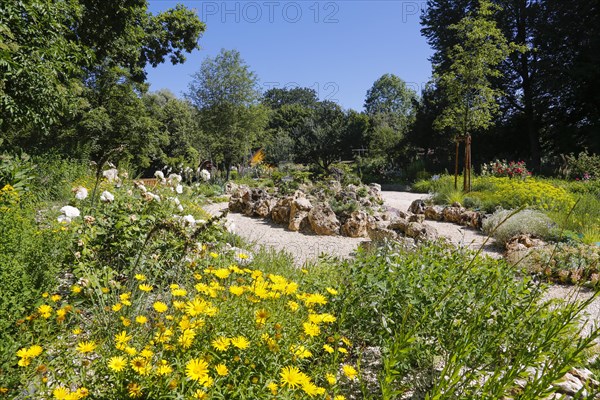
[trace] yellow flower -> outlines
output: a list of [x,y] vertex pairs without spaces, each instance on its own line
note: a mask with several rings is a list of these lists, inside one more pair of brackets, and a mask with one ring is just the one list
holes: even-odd
[[230,286],[229,289],[230,292],[235,295],[238,296],[242,295],[244,292],[244,288],[240,286]]
[[133,356],[137,354],[137,349],[134,349],[136,348],[129,346],[127,346],[122,350],[130,356]]
[[238,336],[236,337],[231,339],[231,344],[236,347],[240,349],[245,349],[249,347],[250,343],[244,336]]
[[213,270],[213,275],[220,279],[226,279],[231,273],[231,271],[227,269],[223,268],[222,268],[214,271]]
[[186,307],[186,303],[182,301],[178,301],[176,299],[173,303],[174,308],[180,310],[185,308]]
[[276,395],[278,390],[278,386],[277,383],[273,382],[270,382],[267,386],[267,387],[271,392],[272,395]]
[[117,303],[113,305],[112,308],[113,311],[116,312],[120,311],[122,307],[122,304],[121,303]]
[[118,372],[122,371],[126,366],[127,362],[125,358],[121,356],[114,356],[109,360],[108,367],[112,370]]
[[138,356],[131,360],[130,364],[133,370],[139,374],[141,375],[145,375],[149,373],[150,369],[148,361],[146,358]]
[[136,280],[140,281],[144,281],[146,280],[146,276],[143,274],[136,274],[135,277]]
[[195,393],[193,394],[193,398],[200,400],[205,400],[209,398],[209,396],[207,393],[200,389],[197,389]]
[[130,398],[137,398],[142,396],[142,389],[140,385],[136,383],[129,383],[127,387],[128,391],[128,394]]
[[341,353],[346,354],[348,353],[348,350],[342,347],[338,347],[338,351]]
[[188,302],[186,308],[185,312],[190,316],[195,316],[201,314],[205,312],[207,307],[208,307],[208,303],[204,300],[200,298],[194,298],[192,301]]
[[42,317],[48,319],[51,315],[53,310],[51,306],[44,304],[38,307],[38,311]]
[[148,292],[152,291],[153,290],[153,286],[151,285],[145,284],[142,284],[138,285],[138,287],[141,291]]
[[69,399],[70,395],[70,391],[66,388],[62,387],[58,387],[53,390],[53,395],[54,399],[59,400],[65,400]]
[[334,350],[330,345],[325,344],[324,343],[323,348],[326,352],[331,354],[332,352],[333,354]]
[[115,335],[115,342],[118,344],[124,344],[131,340],[132,338],[132,336],[127,334],[127,332],[123,330],[118,334]]
[[299,307],[299,304],[297,302],[293,301],[289,301],[288,304],[288,305],[292,311],[297,311]]
[[71,292],[74,294],[79,294],[82,290],[82,288],[81,287],[77,285],[73,285],[71,288]]
[[216,371],[219,376],[224,376],[228,375],[229,370],[228,369],[224,364],[218,364],[215,368]]
[[302,390],[311,397],[321,394],[324,394],[325,390],[324,388],[320,388],[313,383],[308,380],[302,384]]
[[342,337],[341,339],[344,344],[349,347],[353,346],[352,345],[351,341],[347,338],[346,337]]
[[187,330],[183,330],[181,335],[178,340],[178,341],[184,349],[190,348],[196,335],[195,331],[192,329],[185,329]]
[[58,302],[61,298],[61,296],[57,294],[55,294],[51,296],[51,300],[54,302]]
[[281,386],[287,385],[288,387],[293,389],[299,387],[308,380],[306,375],[300,371],[297,367],[293,366],[283,367],[280,373]]
[[292,345],[290,348],[293,354],[297,356],[298,358],[303,359],[308,358],[312,356],[312,353],[302,345],[297,345],[299,346]]
[[145,324],[148,320],[146,316],[140,315],[141,316],[137,316],[136,319],[135,319],[138,324]]
[[215,258],[219,257],[219,254],[218,254],[214,252],[210,252],[209,255],[210,257]]
[[72,331],[72,332],[74,335],[78,335],[82,333],[82,332],[81,328],[74,328]]
[[221,336],[211,342],[212,346],[217,350],[222,351],[226,351],[230,344],[230,339]]
[[266,323],[268,316],[269,318],[269,312],[268,314],[267,310],[261,309],[262,310],[257,310],[255,313],[255,319],[256,323],[260,325],[264,325]]
[[160,301],[156,301],[157,302],[154,302],[153,307],[157,313],[162,313],[168,310],[168,306],[164,303]]
[[38,356],[43,352],[43,348],[41,346],[37,345],[32,345],[27,349],[27,353],[29,357],[33,358]]
[[123,316],[120,317],[122,322],[123,326],[127,327],[131,325],[131,321],[130,319]]
[[179,297],[186,296],[187,294],[187,290],[181,288],[177,288],[172,290],[172,295],[175,297]]
[[310,294],[304,298],[304,301],[307,307],[309,307],[314,304],[325,305],[327,302],[326,298],[322,295],[317,293],[315,294]]
[[208,364],[206,361],[199,359],[191,359],[186,365],[186,375],[188,379],[198,381],[202,383],[207,381],[208,377]]
[[343,365],[342,368],[344,373],[346,377],[351,380],[355,380],[357,377],[358,373],[356,370],[356,369],[349,365]]
[[148,348],[146,348],[140,352],[140,356],[141,356],[147,359],[151,358],[154,354],[154,352]]
[[78,343],[77,347],[77,351],[81,353],[90,353],[94,351],[97,346],[95,342],[93,341],[83,341]]
[[327,373],[326,375],[326,379],[329,384],[330,385],[332,386],[336,384],[336,379],[335,375],[331,373]]
[[303,325],[305,335],[306,334],[312,337],[318,336],[320,334],[320,330],[319,326],[313,323],[309,322],[305,322]]
[[110,289],[106,287],[102,287],[101,290],[103,294],[108,294],[110,291]]
[[345,396],[341,395],[336,395],[334,398],[334,400],[346,400]]
[[163,376],[171,374],[173,370],[166,360],[161,360],[159,366],[157,367],[156,374],[160,376]]
[[332,288],[328,287],[327,286],[326,290],[329,294],[333,295],[337,295],[338,293],[338,291]]

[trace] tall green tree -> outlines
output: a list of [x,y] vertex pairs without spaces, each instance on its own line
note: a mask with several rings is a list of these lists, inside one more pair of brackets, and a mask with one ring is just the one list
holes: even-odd
[[[459,140],[465,141],[465,168],[463,190],[470,191],[470,165],[471,161],[470,146],[472,133],[478,130],[487,128],[493,123],[493,119],[499,108],[497,99],[502,93],[492,86],[491,79],[500,76],[499,66],[511,52],[511,46],[492,18],[495,7],[487,0],[480,0],[478,9],[470,13],[457,24],[450,28],[455,30],[460,42],[451,48],[447,56],[450,63],[449,69],[435,76],[438,85],[446,95],[448,103],[434,123],[438,129],[454,128],[457,147]],[[455,186],[457,171],[455,171]]]
[[349,146],[344,141],[346,130],[346,117],[341,107],[337,104],[331,101],[320,101],[311,116],[305,118],[302,125],[292,133],[295,144],[295,152],[297,161],[305,163],[310,163],[315,165],[320,168],[323,172],[328,173],[331,164],[340,159],[344,152],[344,148]]
[[201,129],[205,133],[203,145],[208,149],[214,161],[224,163],[228,179],[231,166],[242,161],[250,152],[253,147],[260,144],[268,116],[265,107],[259,103],[261,93],[258,88],[258,79],[256,75],[243,60],[239,52],[235,50],[223,50],[214,58],[208,58],[203,62],[199,71],[193,75],[192,81],[189,85],[187,96],[199,111]]

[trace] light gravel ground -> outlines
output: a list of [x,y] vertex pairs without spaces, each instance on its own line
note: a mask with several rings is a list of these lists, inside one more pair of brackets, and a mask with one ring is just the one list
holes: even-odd
[[[283,226],[258,218],[252,218],[236,213],[229,213],[227,217],[228,222],[234,224],[234,231],[243,238],[256,245],[263,245],[288,252],[293,256],[297,266],[302,266],[307,262],[314,261],[320,254],[325,253],[344,258],[352,256],[358,245],[369,239],[357,238],[320,236],[290,231]],[[477,250],[481,249],[482,254],[497,258],[502,257],[502,249],[496,247],[493,239],[489,239],[482,233],[474,229],[458,226],[454,224],[434,221],[425,221],[436,229],[439,235],[446,238],[457,246],[462,246]],[[587,299],[593,295],[592,291],[585,289],[577,289],[570,286],[551,285],[543,299],[562,299],[566,301],[582,300]],[[427,198],[427,195],[404,192],[391,192],[385,191],[381,193],[387,206],[393,207],[402,211],[406,211],[412,202],[417,199]],[[590,321],[585,325],[585,332],[590,332],[593,323],[600,323],[600,298],[597,298],[585,309]],[[204,207],[206,211],[213,215],[217,215],[222,210],[227,208],[227,203],[215,203]]]
[[[229,213],[227,217],[228,222],[234,224],[233,231],[254,245],[265,245],[279,251],[283,250],[293,255],[297,266],[302,266],[308,261],[314,261],[323,253],[334,255],[344,258],[351,256],[360,243],[369,240],[362,238],[351,238],[339,236],[321,236],[289,231],[283,226],[264,219],[248,217],[238,213]],[[227,208],[227,203],[214,203],[203,208],[212,215],[217,215],[222,210]]]

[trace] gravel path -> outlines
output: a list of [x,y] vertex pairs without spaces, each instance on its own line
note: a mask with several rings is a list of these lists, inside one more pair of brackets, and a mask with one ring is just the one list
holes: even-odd
[[[360,243],[369,240],[362,238],[351,238],[339,236],[331,237],[289,231],[282,226],[259,218],[252,218],[236,213],[229,213],[227,217],[228,222],[234,225],[233,230],[239,235],[253,244],[269,246],[277,250],[283,250],[292,254],[297,266],[301,266],[308,262],[315,260],[320,254],[324,253],[345,258],[351,256]],[[483,254],[496,258],[502,257],[502,249],[496,247],[493,239],[488,240],[484,234],[476,230],[449,223],[432,221],[426,221],[426,224],[433,226],[437,231],[439,235],[446,238],[457,246],[463,246],[477,250],[481,248]],[[593,292],[584,288],[578,289],[571,286],[551,285],[543,298],[547,299],[561,299],[568,301],[588,299]],[[414,200],[427,197],[427,195],[404,192],[393,192],[383,191],[382,196],[386,205],[405,212]],[[591,322],[600,323],[600,298],[596,298],[586,309]],[[207,212],[213,215],[219,214],[222,210],[227,208],[227,203],[216,203],[203,207]],[[589,332],[592,328],[592,323],[586,323],[584,332]]]

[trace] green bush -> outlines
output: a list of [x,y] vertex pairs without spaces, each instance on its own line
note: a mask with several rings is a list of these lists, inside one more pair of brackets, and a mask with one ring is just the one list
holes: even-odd
[[[520,399],[538,399],[552,394],[551,384],[563,376],[568,369],[582,361],[584,350],[592,345],[593,338],[579,338],[575,322],[586,304],[557,305],[542,302],[543,289],[527,278],[515,280],[514,270],[501,260],[476,257],[472,253],[437,244],[428,244],[415,250],[406,250],[397,245],[383,247],[371,253],[360,252],[356,261],[348,261],[342,301],[339,313],[343,328],[352,333],[351,338],[368,346],[381,346],[383,360],[378,378],[382,391],[362,398],[396,399],[418,393],[418,398],[454,399],[458,398],[497,399],[518,395]],[[515,379],[528,377],[524,389],[516,388]],[[544,372],[534,376],[530,376],[529,367]],[[597,338],[598,332],[594,331],[591,336]]]
[[586,151],[580,153],[576,156],[572,153],[565,157],[566,164],[562,172],[565,177],[569,179],[585,180],[596,179],[600,179],[600,155],[590,154]]
[[520,234],[530,234],[536,237],[545,239],[549,237],[555,224],[548,216],[540,211],[525,209],[516,212],[512,210],[500,210],[495,212],[483,221],[483,232],[493,237],[502,245],[506,244],[511,237]]

